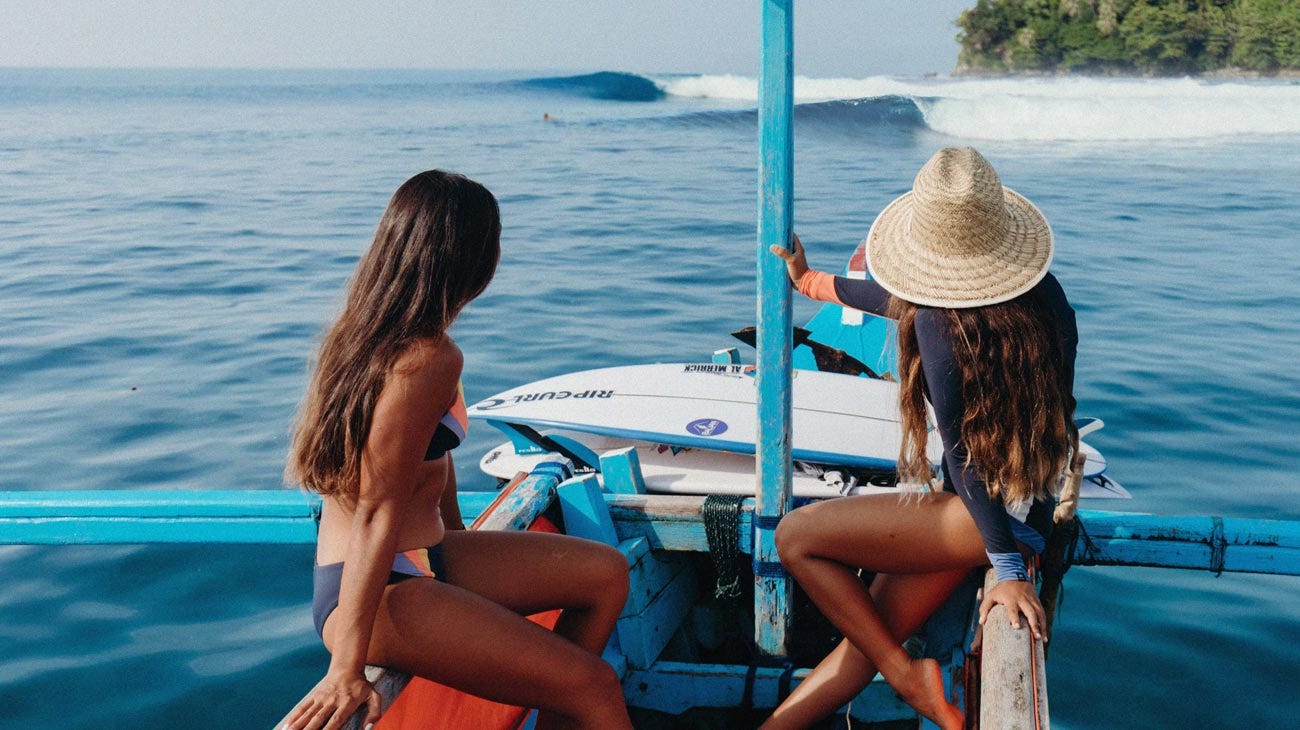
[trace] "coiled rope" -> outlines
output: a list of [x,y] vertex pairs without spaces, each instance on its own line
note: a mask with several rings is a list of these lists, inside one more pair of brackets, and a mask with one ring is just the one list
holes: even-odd
[[714,595],[718,600],[734,600],[741,597],[741,577],[739,565],[739,535],[741,507],[744,497],[736,495],[710,495],[705,498],[701,511],[708,548],[717,576],[717,582]]

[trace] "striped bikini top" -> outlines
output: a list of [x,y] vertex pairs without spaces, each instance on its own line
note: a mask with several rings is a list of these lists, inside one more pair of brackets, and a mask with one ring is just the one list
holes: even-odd
[[463,395],[463,386],[458,383],[456,400],[446,413],[442,416],[435,430],[423,460],[430,461],[438,459],[457,446],[463,441],[467,433],[468,425],[466,406]]

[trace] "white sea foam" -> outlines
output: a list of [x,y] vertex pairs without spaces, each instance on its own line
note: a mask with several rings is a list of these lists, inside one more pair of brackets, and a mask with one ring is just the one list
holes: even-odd
[[[1242,135],[1300,135],[1300,83],[1245,80],[1058,78],[985,79],[909,79],[879,76],[860,79],[796,77],[794,85],[797,104],[842,99],[859,99],[895,95],[913,99],[929,128],[941,133],[969,139],[1023,140],[1142,140],[1215,138]],[[664,91],[672,96],[755,102],[758,94],[755,78],[728,75],[656,78]]]

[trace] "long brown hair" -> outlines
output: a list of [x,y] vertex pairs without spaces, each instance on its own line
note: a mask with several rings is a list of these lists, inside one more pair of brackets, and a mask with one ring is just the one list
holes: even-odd
[[481,293],[492,279],[499,257],[500,222],[497,201],[487,189],[466,177],[432,169],[410,178],[395,192],[381,218],[371,246],[361,258],[351,280],[343,313],[324,334],[315,369],[300,409],[285,472],[286,482],[298,483],[316,492],[354,502],[358,492],[361,454],[371,426],[374,407],[395,357],[415,340],[442,338],[462,307]]
[[[965,409],[962,419],[962,444],[968,465],[977,465],[992,496],[1001,496],[1008,503],[1045,495],[1065,468],[1071,450],[1077,448],[1078,432],[1073,419],[1075,407],[1060,325],[1053,311],[1036,288],[1008,302],[980,307],[941,310],[953,342],[954,357],[959,368]],[[893,296],[889,316],[898,320],[898,353],[903,439],[899,462],[900,477],[909,481],[929,482],[932,467],[925,453],[927,437],[926,390],[915,329],[917,306]]]

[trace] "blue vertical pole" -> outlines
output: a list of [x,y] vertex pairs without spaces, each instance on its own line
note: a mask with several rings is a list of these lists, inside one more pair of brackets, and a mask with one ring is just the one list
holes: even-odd
[[784,262],[767,250],[772,243],[788,247],[792,228],[793,191],[793,0],[764,0],[762,12],[762,40],[759,85],[759,139],[758,310],[757,347],[758,484],[753,553],[755,584],[755,641],[760,650],[770,656],[784,656],[790,604],[790,579],[780,567],[774,539],[776,523],[791,507],[791,296]]

